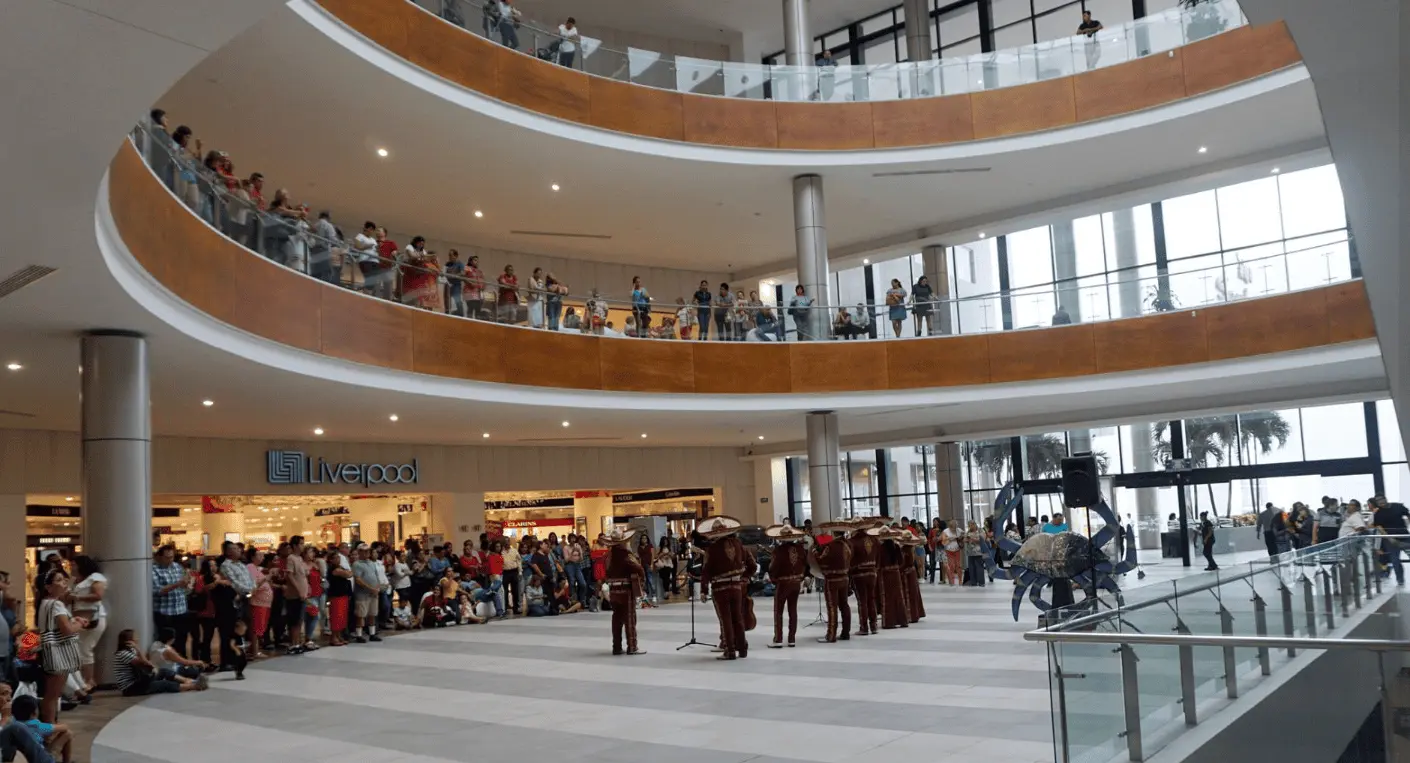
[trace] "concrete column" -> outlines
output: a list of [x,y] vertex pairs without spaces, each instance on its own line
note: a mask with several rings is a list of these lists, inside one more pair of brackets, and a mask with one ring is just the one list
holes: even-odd
[[[1134,268],[1139,264],[1138,247],[1133,209],[1123,208],[1112,213],[1116,261],[1118,268],[1131,270],[1124,272],[1118,290],[1118,315],[1131,318],[1142,314],[1143,286],[1138,280],[1139,274]],[[1145,549],[1160,548],[1160,535],[1165,523],[1159,514],[1156,488],[1137,488],[1136,493],[1136,520],[1138,548]],[[1152,427],[1148,422],[1130,426],[1134,470],[1140,472],[1154,471],[1156,465],[1152,451],[1153,437]]]
[[[804,329],[812,339],[826,339],[830,332],[829,268],[824,194],[822,178],[817,175],[802,175],[794,178],[793,185],[798,282],[804,288],[806,295],[813,298],[815,304]],[[785,295],[785,310],[787,304],[793,295]]]
[[830,411],[818,411],[807,414],[806,435],[811,503],[811,516],[815,524],[841,518],[840,453],[837,413]]
[[[84,551],[98,562],[109,581],[104,599],[109,623],[96,652],[112,655],[119,630],[134,628],[138,644],[150,643],[152,637],[150,419],[148,362],[146,339],[137,333],[116,331],[96,331],[85,334],[81,341],[81,412],[83,540]],[[103,669],[100,682],[113,681],[110,664],[99,662]]]
[[965,514],[962,479],[964,466],[959,443],[935,443],[935,456],[938,502],[937,517],[948,522],[964,519]]
[[9,573],[10,585],[7,594],[23,603],[26,598],[25,552],[27,535],[26,522],[26,496],[22,494],[0,495],[0,571]]
[[944,245],[929,245],[922,249],[923,270],[934,292],[934,297],[938,303],[934,309],[933,335],[953,335],[955,308],[946,301],[952,300],[950,264]]
[[[585,493],[575,497],[574,508],[575,517],[585,518],[586,522],[586,534],[590,540],[595,540],[599,533],[610,531],[613,522],[614,510],[611,494],[604,491],[590,494]],[[719,505],[718,495],[716,505]]]
[[912,62],[928,61],[932,58],[932,31],[929,0],[905,0],[904,10],[908,60]]
[[484,492],[433,494],[430,500],[427,533],[432,534],[441,534],[445,541],[453,543],[458,554],[465,540],[475,540],[478,546],[479,535],[485,531]]
[[[1074,227],[1071,220],[1051,225],[1054,272],[1054,277],[1057,282],[1056,292],[1058,309],[1066,311],[1072,323],[1083,323],[1082,294],[1077,281],[1077,258]],[[1091,451],[1090,431],[1085,429],[1068,431],[1069,445],[1069,455]]]

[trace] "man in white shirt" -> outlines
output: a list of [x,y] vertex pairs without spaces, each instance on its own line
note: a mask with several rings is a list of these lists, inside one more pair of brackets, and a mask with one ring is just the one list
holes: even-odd
[[351,246],[350,255],[364,278],[364,290],[371,291],[373,284],[367,282],[368,275],[376,272],[376,264],[378,253],[378,242],[376,236],[377,227],[375,223],[367,220],[364,224],[363,230],[355,236]]
[[557,61],[560,65],[569,68],[573,67],[576,52],[581,36],[577,28],[575,18],[570,17],[557,29],[560,37]]

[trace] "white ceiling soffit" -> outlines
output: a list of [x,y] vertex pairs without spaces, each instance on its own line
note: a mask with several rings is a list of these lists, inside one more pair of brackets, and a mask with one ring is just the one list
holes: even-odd
[[[1036,207],[1055,199],[1215,168],[1241,157],[1302,151],[1321,142],[1321,117],[1301,69],[1292,69],[1210,96],[1220,107],[1177,115],[1213,101],[1199,99],[1125,118],[1035,136],[947,147],[942,158],[920,159],[928,149],[910,150],[901,162],[877,167],[885,152],[759,152],[724,150],[732,163],[696,159],[686,166],[673,152],[710,152],[706,147],[656,141],[581,128],[469,94],[384,53],[324,17],[321,26],[348,39],[334,41],[286,9],[202,63],[161,100],[176,122],[190,124],[207,144],[230,152],[240,173],[258,170],[317,209],[332,209],[338,222],[376,220],[394,230],[413,231],[437,241],[605,262],[737,273],[791,258],[795,247],[790,179],[803,172],[821,172],[826,183],[829,245],[837,251],[1004,214],[1005,210]],[[593,238],[514,235],[514,231],[589,233]],[[1220,138],[1208,155],[1194,153],[1211,134]],[[946,173],[875,178],[880,171]],[[387,59],[371,64],[344,46]],[[964,152],[1003,150],[979,158]],[[407,77],[436,92],[408,86]],[[1091,131],[1118,128],[1098,139]],[[950,172],[980,167],[986,172]]]

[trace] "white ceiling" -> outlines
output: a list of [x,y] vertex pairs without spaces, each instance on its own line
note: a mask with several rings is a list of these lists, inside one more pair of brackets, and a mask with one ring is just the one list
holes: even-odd
[[[1310,85],[1293,84],[1212,110],[1088,140],[964,159],[910,163],[886,168],[889,172],[988,169],[982,172],[877,178],[875,166],[830,167],[786,166],[725,165],[594,145],[547,132],[522,129],[420,91],[344,49],[285,8],[195,68],[159,101],[177,123],[189,124],[207,146],[229,151],[239,174],[257,170],[316,209],[329,208],[346,230],[368,218],[399,232],[468,245],[584,259],[736,273],[793,259],[792,176],[815,170],[826,180],[829,245],[837,252],[914,240],[922,233],[1002,219],[1045,202],[1099,195],[1213,171],[1252,157],[1267,164],[1322,144],[1321,121]],[[611,237],[588,239],[516,235],[513,231],[543,231]],[[375,156],[379,146],[392,152],[386,160]]]

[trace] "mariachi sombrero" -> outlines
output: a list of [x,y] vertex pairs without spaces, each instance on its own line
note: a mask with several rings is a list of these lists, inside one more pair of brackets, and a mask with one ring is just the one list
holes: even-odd
[[858,530],[857,526],[851,520],[834,520],[821,523],[816,526],[816,531],[819,533],[842,537],[848,533]]
[[906,545],[919,545],[925,542],[924,537],[910,530],[899,530],[893,530],[898,541]]
[[723,538],[736,533],[744,526],[740,520],[727,516],[717,516],[705,519],[697,526],[697,532],[706,539],[713,540]]
[[768,527],[764,531],[766,536],[780,542],[800,542],[809,537],[807,533],[794,527],[791,524],[785,523]]
[[637,529],[632,527],[624,527],[618,526],[613,528],[612,532],[608,533],[603,536],[603,542],[608,545],[618,545],[629,541],[634,538],[637,533]]
[[874,528],[883,527],[885,524],[885,519],[878,517],[856,517],[851,520],[854,529],[859,530],[868,530]]

